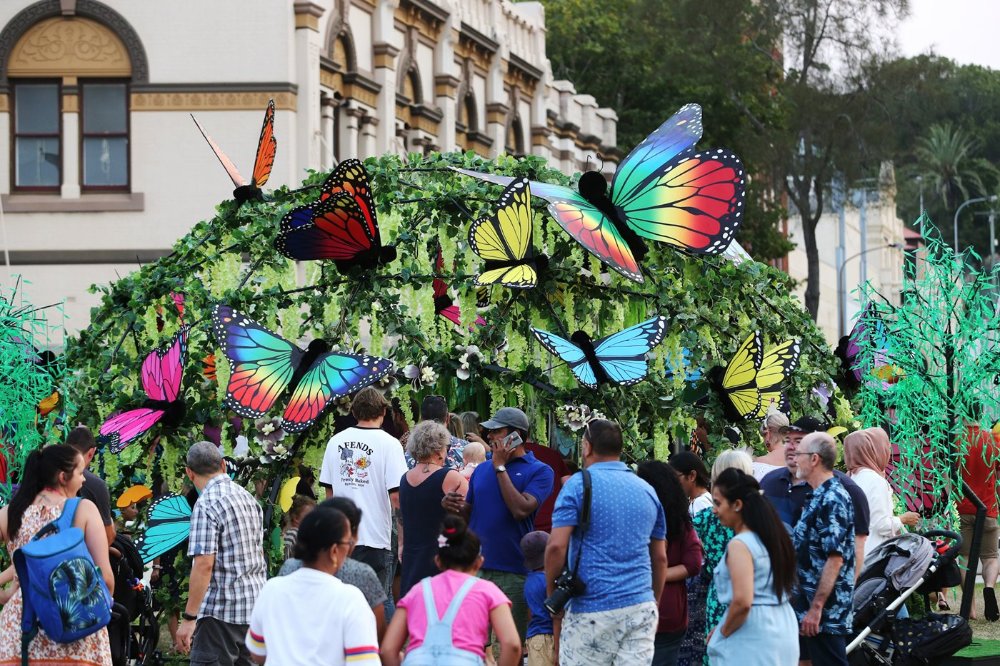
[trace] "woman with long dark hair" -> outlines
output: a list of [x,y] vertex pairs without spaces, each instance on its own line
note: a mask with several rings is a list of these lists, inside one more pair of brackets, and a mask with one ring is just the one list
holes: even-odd
[[727,469],[720,474],[713,485],[715,511],[723,525],[733,530],[735,535],[728,545],[725,558],[715,569],[716,588],[721,602],[729,604],[723,619],[709,637],[708,656],[712,666],[793,666],[798,663],[798,625],[789,600],[796,582],[796,564],[794,548],[786,530],[771,504],[763,497],[758,483],[752,476],[736,469]]
[[302,567],[287,576],[280,576],[267,581],[254,605],[245,642],[254,656],[278,664],[379,664],[375,617],[362,592],[352,585],[341,582],[335,575],[347,559],[354,544],[349,520],[341,511],[321,505],[308,513],[300,522],[293,554],[302,561]]
[[668,564],[666,581],[659,605],[659,615],[652,666],[676,666],[678,659],[680,647],[688,625],[688,607],[686,579],[696,575],[701,571],[703,556],[702,545],[693,527],[687,504],[687,496],[674,469],[662,461],[647,461],[638,466],[637,475],[652,486],[664,510],[667,529],[667,556]]
[[676,473],[684,490],[689,502],[689,513],[692,518],[701,511],[712,507],[712,495],[709,489],[710,485],[710,478],[709,473],[702,459],[694,453],[687,451],[683,451],[670,456],[669,463]]
[[[53,445],[31,452],[27,458],[19,487],[9,505],[0,509],[0,536],[6,542],[9,555],[25,544],[44,526],[60,517],[66,500],[76,497],[83,484],[84,457],[74,448],[67,445]],[[29,645],[29,658],[32,663],[87,664],[112,665],[108,634],[106,628],[72,643],[56,643],[40,631]],[[114,591],[114,580],[109,559],[109,545],[105,528],[98,509],[90,500],[81,499],[74,515],[73,526],[82,530],[88,550],[94,562],[98,567],[110,592]],[[0,665],[21,665],[21,624],[23,604],[21,590],[17,589],[0,614]]]

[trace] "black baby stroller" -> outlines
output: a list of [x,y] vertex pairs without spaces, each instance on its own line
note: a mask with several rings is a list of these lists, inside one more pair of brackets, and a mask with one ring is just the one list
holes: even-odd
[[159,624],[153,611],[151,591],[142,581],[143,571],[143,562],[137,549],[130,537],[124,534],[117,534],[111,550],[111,564],[115,579],[114,604],[111,621],[108,626],[113,666],[148,666],[161,663],[157,649],[159,637]]
[[972,642],[972,631],[966,620],[960,616],[931,613],[921,619],[898,619],[897,614],[906,599],[918,592],[924,594],[960,584],[961,576],[955,560],[963,541],[957,533],[945,531],[931,531],[924,534],[905,534],[886,541],[869,555],[855,589],[853,600],[855,638],[847,647],[850,666],[912,666],[938,664]]

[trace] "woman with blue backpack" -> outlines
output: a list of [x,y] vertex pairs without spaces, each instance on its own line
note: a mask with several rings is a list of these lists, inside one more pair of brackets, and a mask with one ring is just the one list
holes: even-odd
[[83,483],[84,459],[76,449],[66,445],[53,445],[32,452],[27,458],[19,487],[9,505],[0,509],[0,534],[15,564],[19,587],[0,613],[0,665],[5,666],[31,662],[109,666],[113,663],[106,626],[110,619],[111,597],[114,581],[109,559],[109,546],[103,521],[97,508],[90,500],[76,498]]
[[445,516],[435,561],[442,573],[422,579],[399,601],[381,646],[382,665],[399,666],[402,647],[409,640],[407,655],[402,660],[403,666],[478,666],[483,664],[491,626],[501,645],[499,666],[514,666],[522,661],[521,642],[511,611],[511,602],[494,583],[475,577],[483,562],[479,538],[470,531],[462,518],[449,514]]

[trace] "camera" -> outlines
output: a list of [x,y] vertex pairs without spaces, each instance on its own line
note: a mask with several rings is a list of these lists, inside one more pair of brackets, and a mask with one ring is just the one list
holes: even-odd
[[555,582],[555,589],[551,595],[545,600],[543,605],[548,612],[553,615],[560,614],[572,597],[580,595],[584,593],[586,589],[585,584],[574,576],[572,572],[565,569]]

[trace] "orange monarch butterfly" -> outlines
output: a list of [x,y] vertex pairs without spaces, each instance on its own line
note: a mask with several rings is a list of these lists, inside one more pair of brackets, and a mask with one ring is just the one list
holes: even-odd
[[274,161],[276,149],[276,140],[274,136],[274,120],[275,108],[273,98],[267,106],[261,131],[251,179],[249,183],[242,177],[234,164],[203,128],[192,113],[191,116],[203,136],[209,144],[235,185],[234,196],[239,206],[251,199],[262,200],[261,188],[266,184],[270,176]]

